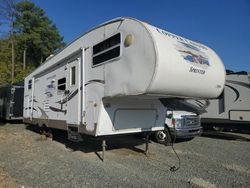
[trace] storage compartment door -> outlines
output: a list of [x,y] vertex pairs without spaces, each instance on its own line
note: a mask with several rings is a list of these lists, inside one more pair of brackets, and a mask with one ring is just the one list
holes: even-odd
[[80,122],[80,118],[81,118],[79,114],[80,109],[79,94],[80,87],[79,86],[79,68],[80,58],[78,58],[68,63],[67,70],[67,85],[67,89],[65,94],[67,95],[67,124],[76,125],[78,125]]
[[131,129],[150,129],[155,126],[155,124],[157,117],[157,111],[153,109],[119,109],[115,112],[114,123],[114,129],[120,131],[118,130]]
[[243,121],[250,121],[250,111],[244,110],[246,111],[242,110],[237,110],[239,111],[235,110],[231,110],[229,113],[230,120]]

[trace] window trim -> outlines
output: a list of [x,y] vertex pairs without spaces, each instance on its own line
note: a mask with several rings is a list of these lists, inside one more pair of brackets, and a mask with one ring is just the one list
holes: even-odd
[[[123,39],[122,35],[123,36],[121,32],[116,32],[105,39],[100,41],[92,46],[92,57],[91,55],[92,66],[90,67],[94,68],[98,66],[100,66],[106,63],[108,63],[120,58],[122,54],[122,37]],[[98,44],[109,38],[113,37],[114,36],[118,34],[120,34],[120,43],[113,46],[101,52],[96,53],[98,54],[93,55],[93,47]],[[120,51],[119,56],[113,58],[105,61],[98,64],[95,64],[94,66],[93,62],[93,58],[99,55],[115,48],[119,46],[120,47]]]

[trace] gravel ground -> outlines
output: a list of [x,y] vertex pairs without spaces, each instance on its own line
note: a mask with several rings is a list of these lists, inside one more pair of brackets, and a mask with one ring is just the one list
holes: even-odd
[[149,147],[149,152],[147,157],[143,152],[145,147],[143,139],[137,136],[124,136],[111,138],[106,141],[108,146],[105,158],[105,162],[100,161],[101,149],[101,140],[89,139],[85,138],[83,142],[77,144],[73,144],[64,139],[65,133],[61,132],[56,132],[53,139],[46,139],[34,131],[34,127],[21,124],[2,124],[0,127],[0,187],[68,187],[158,187],[250,187],[250,134],[245,134],[222,132],[206,132],[203,137],[198,137],[190,141],[176,143],[175,148],[181,160],[181,168],[173,173],[168,169],[175,164],[178,168],[178,161],[171,147],[158,144],[151,141]]

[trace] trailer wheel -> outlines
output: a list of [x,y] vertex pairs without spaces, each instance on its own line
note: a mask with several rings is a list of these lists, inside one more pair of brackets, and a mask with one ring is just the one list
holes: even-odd
[[163,131],[159,131],[155,132],[154,136],[157,143],[163,144],[167,144],[166,145],[170,143],[171,143],[171,136],[169,132],[168,128],[164,128],[166,129]]
[[211,128],[215,131],[223,131],[226,130],[222,127],[218,126],[214,126]]
[[40,130],[40,134],[45,136],[49,138],[50,138],[54,139],[53,138],[52,130],[48,128],[45,124],[43,124]]

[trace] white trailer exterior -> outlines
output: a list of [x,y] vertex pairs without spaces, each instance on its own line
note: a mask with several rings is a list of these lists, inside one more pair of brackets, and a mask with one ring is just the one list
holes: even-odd
[[117,18],[96,27],[87,32],[68,45],[61,51],[48,60],[25,78],[24,111],[24,122],[34,124],[96,136],[101,136],[148,131],[164,130],[166,110],[157,98],[194,98],[201,99],[218,97],[223,90],[225,81],[225,71],[223,63],[213,50],[206,46],[173,34],[132,18]]
[[[201,119],[202,117],[202,123],[211,125],[212,126],[231,127],[227,124],[238,124],[233,127],[240,127],[241,124],[246,124],[250,125],[250,74],[244,71],[236,72],[228,71],[226,78],[225,88],[221,95],[217,99],[209,100],[209,104],[207,108],[206,107],[206,112],[202,114]],[[244,125],[241,127],[244,128]]]

